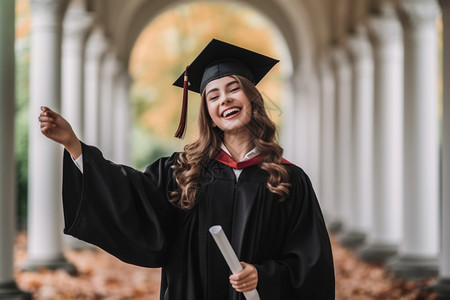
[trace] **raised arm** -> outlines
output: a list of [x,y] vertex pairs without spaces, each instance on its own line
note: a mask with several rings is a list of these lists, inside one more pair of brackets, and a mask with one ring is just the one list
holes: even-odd
[[41,107],[41,112],[38,118],[40,122],[41,132],[48,138],[58,143],[62,144],[65,148],[71,155],[75,160],[82,154],[82,150],[81,143],[74,132],[70,124],[60,115],[49,108],[44,106]]

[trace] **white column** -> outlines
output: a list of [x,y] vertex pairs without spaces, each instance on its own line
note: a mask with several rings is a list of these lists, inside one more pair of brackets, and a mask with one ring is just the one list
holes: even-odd
[[442,12],[443,26],[443,118],[442,151],[442,191],[441,189],[442,196],[441,217],[440,215],[441,225],[441,235],[442,239],[441,246],[441,260],[439,266],[439,281],[437,285],[438,299],[450,299],[450,0],[440,0]]
[[16,176],[14,160],[14,122],[15,108],[14,101],[15,97],[14,66],[14,22],[15,18],[14,7],[14,0],[5,0],[0,2],[0,109],[0,299],[30,299],[30,296],[19,290],[15,282],[13,268],[13,249],[14,243],[16,222],[15,195],[15,180]]
[[[289,130],[288,134],[284,134],[285,141],[291,139],[284,143],[284,145],[288,145],[285,158],[294,163],[302,167],[307,172],[309,165],[307,160],[308,150],[305,146],[307,135],[307,116],[305,95],[301,88],[303,84],[302,79],[305,79],[297,69],[297,72],[292,76],[290,81],[292,89],[291,92],[292,97],[288,98],[283,108],[283,114],[288,114],[288,117],[283,117],[283,126],[284,130]],[[292,127],[289,129],[284,127]]]
[[351,215],[348,221],[348,226],[340,237],[340,242],[344,245],[350,247],[357,247],[363,243],[370,226],[371,212],[370,206],[372,202],[372,172],[373,106],[373,57],[371,46],[364,27],[358,27],[355,33],[349,36],[349,47],[351,60],[352,76],[352,93],[351,97],[352,101],[352,117],[351,142],[352,154],[351,185],[350,211]]
[[119,73],[116,79],[115,89],[114,90],[117,96],[116,99],[116,103],[114,111],[115,113],[115,119],[113,123],[114,127],[114,138],[113,142],[114,146],[114,160],[116,163],[129,165],[131,161],[130,154],[130,144],[131,120],[131,104],[129,95],[131,79],[126,69],[125,69],[120,73]]
[[57,111],[60,109],[61,57],[61,20],[64,1],[31,0],[31,15],[32,19],[31,28],[30,87],[30,99],[29,112],[30,116],[29,139],[29,171],[28,238],[28,258],[23,267],[28,270],[34,270],[41,267],[52,268],[63,268],[70,272],[75,272],[74,266],[68,263],[65,259],[62,252],[61,173],[62,150],[60,146],[44,137],[41,133],[37,119],[42,105],[48,106]]
[[402,0],[400,4],[400,11],[403,28],[405,58],[404,73],[404,192],[403,219],[403,238],[400,244],[398,256],[389,263],[389,267],[397,277],[412,278],[428,277],[437,275],[437,260],[439,252],[439,126],[438,99],[438,71],[437,26],[436,22],[439,14],[439,7],[436,1]]
[[295,85],[294,76],[291,76],[284,78],[283,82],[285,82],[286,86],[286,90],[284,90],[281,99],[283,99],[281,112],[282,116],[281,130],[280,134],[281,144],[284,150],[283,155],[285,158],[293,162],[294,161],[295,151],[294,144],[296,132],[294,123],[295,117],[295,99],[294,95]]
[[403,195],[402,191],[403,159],[402,135],[403,129],[403,51],[401,26],[391,2],[387,2],[380,13],[372,18],[370,24],[372,28],[374,59],[374,176],[372,216],[373,220],[372,228],[366,244],[360,251],[361,259],[368,260],[383,261],[396,253],[401,237],[402,212],[401,211]]
[[338,203],[336,207],[344,230],[348,229],[348,222],[351,217],[351,165],[351,104],[351,71],[347,52],[341,47],[335,47],[333,52],[335,79],[335,99],[336,104],[335,127],[336,146],[335,175],[335,180],[337,181],[336,196]]
[[112,92],[115,75],[117,74],[117,64],[115,56],[110,50],[104,56],[101,66],[101,82],[100,115],[100,147],[106,159],[113,159],[113,133],[114,111],[114,102],[117,96]]
[[306,101],[302,87],[304,83],[300,81],[304,78],[298,70],[293,79],[294,85],[294,107],[293,116],[294,134],[293,147],[294,153],[293,162],[301,166],[305,171],[309,170],[308,151],[308,147],[304,147],[307,140],[307,108]]
[[330,64],[330,60],[327,54],[323,54],[320,63],[320,70],[321,110],[321,160],[321,167],[320,171],[321,177],[321,189],[322,193],[321,197],[324,214],[328,229],[334,232],[339,226],[340,215],[336,214],[337,206],[335,187],[336,182],[335,173],[336,149],[334,129],[335,127],[335,84],[333,72]]
[[91,145],[100,146],[100,120],[101,74],[101,61],[102,55],[105,51],[107,46],[106,40],[101,29],[97,27],[93,31],[89,36],[87,40],[85,51],[84,88],[84,113],[83,132],[84,142]]
[[[307,127],[306,134],[307,134],[306,145],[303,142],[303,147],[308,147],[307,154],[308,166],[309,168],[307,172],[313,184],[316,188],[318,193],[320,193],[319,185],[320,153],[320,111],[321,107],[320,98],[320,88],[318,70],[312,70],[309,72],[310,78],[308,85],[307,95],[305,99],[306,105],[305,115]],[[298,147],[302,147],[301,143]],[[318,194],[319,198],[320,194]]]
[[79,138],[83,140],[83,114],[84,68],[83,64],[84,60],[83,54],[84,50],[84,41],[87,29],[92,22],[92,19],[86,9],[84,0],[72,0],[64,18],[63,29],[62,60],[62,99],[61,108],[62,114],[70,123],[73,129]]
[[[298,164],[303,168],[310,178],[314,186],[318,188],[319,167],[319,115],[320,107],[319,100],[320,96],[318,75],[315,70],[304,71],[295,78],[296,86],[296,99],[294,119],[295,124],[294,143],[294,150],[296,154]],[[315,192],[320,192],[317,188]]]
[[[63,25],[62,50],[62,96],[61,111],[63,116],[68,120],[79,139],[83,140],[83,110],[84,88],[84,54],[85,38],[87,30],[92,22],[92,18],[86,10],[86,5],[85,0],[72,0],[65,14]],[[65,235],[63,240],[65,245],[73,249],[79,249],[90,248],[90,245],[69,235]]]

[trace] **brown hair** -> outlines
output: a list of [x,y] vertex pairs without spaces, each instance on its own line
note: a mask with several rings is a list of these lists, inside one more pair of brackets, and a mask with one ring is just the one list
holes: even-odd
[[[217,127],[213,127],[211,118],[206,105],[205,92],[202,96],[199,116],[198,121],[200,138],[198,140],[184,147],[184,151],[180,153],[177,164],[173,166],[175,179],[178,185],[178,190],[171,193],[171,201],[177,203],[184,209],[189,209],[193,207],[195,203],[196,191],[199,186],[205,165],[217,155],[223,140],[223,132]],[[235,75],[230,77],[236,78],[252,105],[252,117],[250,122],[246,125],[251,133],[254,146],[259,150],[263,160],[260,167],[269,173],[267,184],[268,189],[272,192],[279,195],[283,201],[289,194],[289,189],[290,185],[288,182],[289,176],[287,170],[281,163],[283,150],[276,142],[276,127],[273,121],[271,121],[266,112],[263,99],[256,87],[250,81],[243,77]]]

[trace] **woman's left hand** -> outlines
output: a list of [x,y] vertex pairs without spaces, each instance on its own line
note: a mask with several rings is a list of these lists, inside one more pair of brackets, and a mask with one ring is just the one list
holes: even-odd
[[241,263],[243,270],[238,273],[230,275],[229,279],[232,286],[236,291],[241,292],[246,292],[251,290],[256,289],[258,281],[258,276],[257,269],[252,265],[241,261]]

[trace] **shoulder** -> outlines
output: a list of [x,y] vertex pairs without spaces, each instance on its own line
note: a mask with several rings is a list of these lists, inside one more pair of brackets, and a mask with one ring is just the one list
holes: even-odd
[[304,189],[313,190],[313,185],[310,178],[306,172],[300,167],[296,165],[292,164],[288,164],[284,165],[287,170],[289,174],[289,180],[295,190],[295,188],[299,189],[304,190]]
[[289,173],[290,177],[293,178],[300,178],[307,177],[307,175],[305,171],[300,167],[292,163],[283,163],[283,165]]
[[147,173],[151,173],[156,171],[159,172],[165,171],[169,172],[173,165],[177,163],[180,152],[174,152],[172,155],[159,158],[149,165],[147,167],[145,171]]

